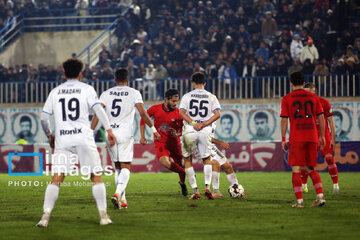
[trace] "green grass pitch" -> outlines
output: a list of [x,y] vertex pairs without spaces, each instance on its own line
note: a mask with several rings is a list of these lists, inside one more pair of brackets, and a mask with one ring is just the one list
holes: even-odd
[[[34,227],[42,215],[42,207],[45,188],[49,177],[10,177],[6,174],[0,174],[0,239],[137,239],[177,239],[275,239],[297,239],[301,240],[314,239],[360,239],[360,173],[340,173],[340,185],[341,193],[337,195],[332,194],[332,184],[328,173],[321,173],[326,201],[326,205],[321,208],[309,208],[316,196],[309,178],[309,193],[304,194],[305,209],[291,209],[291,203],[295,202],[291,181],[291,173],[287,172],[266,173],[262,172],[236,173],[248,196],[246,199],[230,199],[227,193],[228,182],[224,173],[221,174],[221,190],[226,197],[212,201],[203,198],[195,201],[190,201],[181,195],[177,175],[170,173],[152,174],[132,173],[127,190],[128,210],[113,210],[110,199],[115,189],[113,177],[103,177],[104,181],[107,185],[108,213],[115,224],[107,226],[100,226],[98,214],[91,190],[91,186],[73,186],[74,181],[85,182],[79,177],[67,177],[65,181],[69,186],[62,186],[48,228],[44,229]],[[10,181],[39,181],[40,186],[9,186]],[[203,174],[197,172],[197,179],[201,192],[203,192]]]

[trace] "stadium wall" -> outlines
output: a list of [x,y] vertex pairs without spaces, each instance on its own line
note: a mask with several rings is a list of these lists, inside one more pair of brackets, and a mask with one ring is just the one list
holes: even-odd
[[13,43],[5,51],[0,54],[1,63],[6,66],[14,66],[20,63],[25,64],[32,64],[36,66],[42,64],[58,66],[66,59],[70,57],[72,53],[78,53],[79,49],[83,49],[90,44],[92,40],[96,38],[102,31],[97,30],[92,31],[75,31],[53,32],[44,32],[24,33]]

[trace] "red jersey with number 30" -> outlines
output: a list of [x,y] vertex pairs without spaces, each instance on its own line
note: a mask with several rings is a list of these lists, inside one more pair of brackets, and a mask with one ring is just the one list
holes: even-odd
[[316,124],[316,120],[318,115],[323,114],[323,109],[321,105],[319,97],[315,94],[302,89],[300,89],[292,92],[283,97],[281,104],[281,117],[285,118],[289,118],[290,122],[290,136],[289,143],[302,142],[318,142],[318,136]]
[[[330,142],[331,140],[331,136],[327,119],[328,117],[333,116],[333,113],[332,108],[329,102],[325,99],[319,96],[320,102],[324,111],[325,123],[325,136],[326,142]],[[319,135],[320,133],[320,127],[318,118],[316,122],[317,124],[317,131]]]
[[[147,110],[148,115],[154,119],[154,125],[157,130],[161,136],[161,138],[159,142],[165,143],[174,142],[180,142],[180,138],[172,135],[171,129],[174,129],[177,133],[181,133],[182,132],[183,122],[182,118],[180,116],[178,107],[174,109],[176,110],[170,111],[165,108],[164,104],[159,104],[151,107]],[[145,123],[141,118],[140,123],[140,125],[145,125]]]

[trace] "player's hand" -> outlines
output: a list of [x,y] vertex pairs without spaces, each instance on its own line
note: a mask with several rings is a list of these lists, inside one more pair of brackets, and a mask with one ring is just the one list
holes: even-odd
[[335,149],[335,141],[332,139],[330,143],[330,147],[333,149]]
[[177,137],[179,137],[181,134],[177,132],[174,128],[170,128],[171,135]]
[[156,141],[160,141],[161,137],[161,135],[157,132],[155,132],[154,135],[154,140]]
[[222,142],[219,144],[223,149],[227,150],[231,147],[230,146],[227,142]]
[[194,129],[197,131],[199,131],[203,129],[204,125],[203,123],[196,123],[198,124],[194,125]]
[[282,141],[281,145],[282,147],[283,152],[287,152],[288,145],[286,141]]
[[107,130],[108,136],[107,136],[110,147],[114,146],[116,142],[116,138],[112,132],[112,129],[108,129],[110,130]]
[[325,146],[325,137],[319,137],[319,140],[320,150],[323,150]]
[[55,144],[55,136],[52,134],[48,136],[49,143],[51,148],[54,148]]
[[147,143],[147,139],[145,137],[141,137],[139,141],[141,143],[139,144],[146,145]]

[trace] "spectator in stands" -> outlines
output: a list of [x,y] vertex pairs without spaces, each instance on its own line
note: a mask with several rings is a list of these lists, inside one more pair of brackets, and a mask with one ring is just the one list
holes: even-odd
[[302,67],[299,63],[299,60],[298,59],[294,59],[293,61],[293,65],[290,66],[288,70],[288,75],[290,75],[295,72],[300,72],[302,71]]
[[101,72],[98,77],[99,77],[99,80],[112,80],[114,78],[114,74],[109,62],[107,63],[106,63],[104,67],[101,71]]
[[[87,20],[85,17],[89,15],[89,11],[83,9],[89,8],[89,4],[88,0],[77,0],[76,5],[75,3],[75,8],[78,9],[78,16],[83,17],[79,19],[80,24],[85,24]],[[83,26],[82,29],[87,29],[87,27],[85,26]]]
[[335,74],[340,75],[346,74],[346,68],[345,63],[343,58],[341,58],[337,61],[334,71]]
[[313,41],[312,39],[308,39],[308,44],[302,50],[300,57],[300,62],[303,63],[304,63],[306,59],[310,59],[311,63],[315,62],[313,61],[319,59],[319,55],[317,49],[313,43]]
[[147,60],[144,56],[144,55],[143,51],[139,50],[138,49],[136,57],[133,59],[133,63],[137,66],[140,67],[141,63],[146,64],[147,64]]
[[310,59],[306,59],[304,62],[304,65],[302,71],[304,75],[312,75],[314,71],[314,66],[311,61]]
[[341,56],[345,59],[347,59],[351,57],[355,60],[355,63],[358,63],[359,61],[358,57],[354,52],[353,46],[352,45],[348,45],[346,51],[345,55]]
[[346,71],[346,74],[354,74],[359,72],[358,67],[355,63],[355,59],[352,57],[350,57],[346,59],[346,63],[345,67]]
[[330,53],[328,45],[325,40],[323,40],[320,42],[320,46],[318,50],[319,54],[319,60],[326,59],[328,61],[330,61],[331,57],[331,51]]
[[267,47],[266,47],[264,42],[262,42],[261,41],[260,46],[255,52],[256,58],[262,58],[265,63],[269,62],[268,61],[269,55],[269,51]]
[[272,18],[272,13],[269,11],[267,11],[266,14],[266,20],[262,22],[261,31],[261,33],[263,37],[275,35],[275,34],[277,30],[277,24],[274,18]]
[[327,42],[329,46],[333,46],[330,48],[329,49],[331,55],[333,53],[338,49],[336,48],[337,44],[337,35],[338,37],[337,30],[338,30],[337,21],[338,21],[334,15],[333,10],[329,9],[328,8],[326,17],[327,31],[326,33],[327,37]]
[[266,76],[267,74],[268,69],[264,61],[263,57],[259,57],[258,60],[258,62],[256,66],[256,75],[259,76]]
[[273,58],[270,58],[268,62],[268,64],[266,74],[268,76],[275,76],[277,72],[274,60]]
[[294,37],[291,43],[290,50],[292,59],[295,60],[295,59],[298,60],[300,59],[301,53],[303,48],[303,44],[299,35],[294,35]]
[[142,77],[140,70],[138,67],[139,66],[134,65],[133,61],[129,59],[127,68],[129,76],[130,79],[134,79]]

